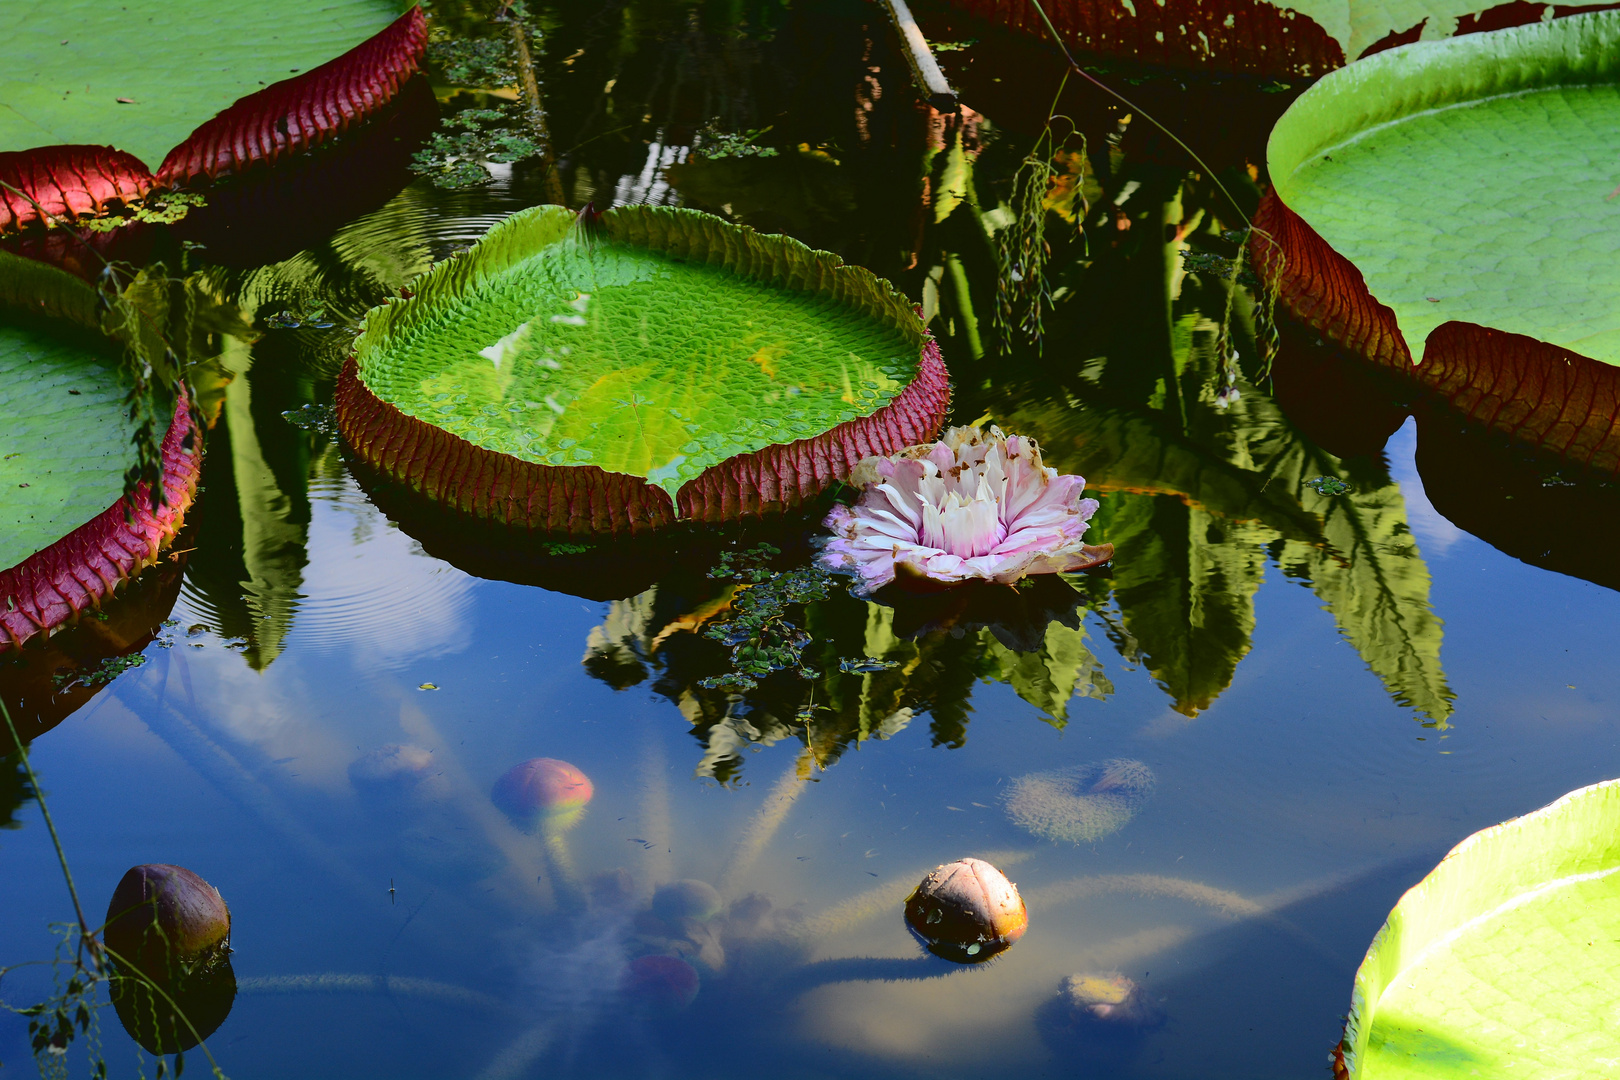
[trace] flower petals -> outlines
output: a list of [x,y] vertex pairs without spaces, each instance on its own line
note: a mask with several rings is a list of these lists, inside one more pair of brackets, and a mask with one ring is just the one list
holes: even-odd
[[836,534],[823,548],[822,559],[827,566],[858,572],[863,590],[876,591],[903,573],[948,585],[974,579],[1010,584],[1029,574],[1067,572],[1101,564],[1112,557],[1112,545],[1087,546],[1080,542],[1099,504],[1083,497],[1085,478],[1061,474],[1043,465],[1038,444],[1025,436],[1005,436],[997,428],[958,427],[947,430],[938,442],[909,448],[890,458],[866,458],[851,472],[851,483],[863,488],[855,505],[835,507],[824,524]]

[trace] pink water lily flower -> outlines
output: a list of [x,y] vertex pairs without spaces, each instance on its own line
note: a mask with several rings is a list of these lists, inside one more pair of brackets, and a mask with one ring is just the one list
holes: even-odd
[[837,506],[823,523],[835,533],[821,553],[825,566],[859,572],[863,590],[872,592],[897,579],[923,586],[943,587],[974,580],[1011,584],[1030,574],[1066,572],[1098,565],[1112,558],[1113,545],[1085,546],[1081,540],[1099,503],[1081,497],[1086,480],[1043,466],[1038,443],[1022,436],[1006,436],[996,428],[958,427],[949,429],[939,442],[912,447],[892,457],[869,457],[855,466],[849,481],[863,490],[854,506]]

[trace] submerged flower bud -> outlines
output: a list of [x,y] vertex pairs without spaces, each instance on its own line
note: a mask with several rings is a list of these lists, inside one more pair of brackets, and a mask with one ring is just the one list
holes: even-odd
[[575,823],[594,794],[593,784],[583,772],[567,762],[548,758],[535,758],[515,766],[498,779],[491,793],[492,801],[518,825],[531,828],[541,824],[554,831],[568,828]]
[[1008,948],[1022,936],[1028,925],[1028,913],[1015,885],[991,864],[973,857],[942,865],[929,873],[905,902],[905,918],[908,926],[931,953],[959,963],[975,963],[987,960]]
[[939,442],[912,447],[895,456],[866,458],[851,473],[850,482],[863,490],[855,505],[835,507],[824,523],[836,534],[823,550],[822,561],[831,568],[857,571],[868,593],[895,581],[947,586],[973,580],[1011,584],[1030,574],[1068,572],[1099,565],[1112,557],[1112,545],[1086,546],[1081,542],[1098,502],[1080,497],[1085,485],[1084,477],[1060,474],[1042,464],[1039,447],[1031,438],[1004,435],[995,428],[960,427],[949,429]]

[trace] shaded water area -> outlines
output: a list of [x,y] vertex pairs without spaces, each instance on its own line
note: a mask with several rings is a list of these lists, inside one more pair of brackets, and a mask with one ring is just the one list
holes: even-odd
[[[726,614],[735,584],[708,576],[721,553],[772,543],[784,569],[807,561],[814,518],[599,551],[501,536],[443,516],[351,467],[326,411],[358,318],[516,209],[547,201],[551,180],[533,162],[497,167],[491,185],[449,193],[408,175],[397,147],[432,127],[433,94],[411,95],[382,128],[266,189],[221,189],[257,211],[195,227],[209,297],[239,307],[257,340],[223,339],[223,404],[179,551],[95,620],[0,666],[79,887],[96,911],[131,864],[179,863],[216,885],[232,908],[236,1002],[208,1046],[229,1077],[1297,1077],[1325,1075],[1362,953],[1399,895],[1465,835],[1620,771],[1620,670],[1605,659],[1620,603],[1607,543],[1620,495],[1551,461],[1522,458],[1387,386],[1304,330],[1265,317],[1227,233],[1243,224],[1212,179],[1251,211],[1263,179],[1264,133],[1300,87],[1114,71],[1107,76],[1200,150],[1214,179],[1129,111],[1071,83],[1050,51],[926,7],[920,13],[967,108],[949,116],[922,106],[880,8],[852,2],[681,4],[533,4],[545,29],[540,69],[567,203],[690,205],[827,249],[892,280],[923,308],[953,374],[953,422],[985,421],[1039,439],[1051,466],[1084,474],[1102,505],[1088,539],[1116,545],[1113,567],[999,596],[870,603],[837,589],[802,612],[809,675],[782,671],[745,690],[704,684],[726,671],[726,649],[703,632]],[[901,923],[901,902],[926,870],[967,854],[991,860],[1017,881],[1031,912],[1026,937],[993,963],[964,968],[923,954]],[[53,848],[12,756],[0,782],[1,965],[49,957],[69,908]],[[595,786],[578,824],[549,841],[514,828],[489,799],[510,766],[540,756],[572,762]],[[1068,976],[1117,974],[1139,983],[1152,1006],[1140,1027],[1107,1033],[1076,1019],[1059,990]],[[138,645],[145,660],[103,687],[55,687],[50,675]],[[700,985],[625,984],[632,959],[682,955]],[[0,1014],[0,1063],[21,1075],[30,1069],[25,1020]],[[106,1010],[99,1028],[112,1075],[134,1075],[137,1050]],[[44,966],[9,972],[0,990],[15,1005],[49,994],[53,969]],[[435,83],[444,108],[481,96]],[[476,14],[441,5],[445,26]]]

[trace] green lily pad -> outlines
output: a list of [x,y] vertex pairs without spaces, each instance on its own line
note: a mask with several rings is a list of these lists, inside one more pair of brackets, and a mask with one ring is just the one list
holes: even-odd
[[1620,285],[1620,35],[1620,13],[1600,12],[1506,30],[1412,45],[1371,57],[1327,76],[1298,100],[1276,125],[1267,151],[1271,176],[1282,201],[1363,274],[1372,297],[1391,308],[1411,355],[1418,359],[1432,330],[1452,320],[1525,335],[1610,364],[1620,364],[1620,310],[1612,301]]
[[130,387],[117,360],[35,329],[0,323],[0,417],[0,490],[6,511],[0,518],[0,570],[15,566],[111,507],[124,494],[124,473],[136,456],[131,440],[135,430],[123,401]]
[[1620,1053],[1615,988],[1620,981],[1620,781],[1608,781],[1570,793],[1545,808],[1470,836],[1399,902],[1374,941],[1356,977],[1352,1010],[1341,1049],[1349,1076],[1358,1080],[1535,1077],[1540,1079],[1613,1076]]
[[632,206],[602,214],[599,232],[587,233],[563,207],[540,207],[519,213],[490,232],[473,251],[424,277],[414,299],[373,311],[356,351],[360,381],[381,401],[481,448],[538,466],[589,466],[642,479],[671,495],[713,465],[763,448],[821,436],[839,425],[877,412],[903,392],[918,373],[923,329],[908,303],[886,283],[785,238],[761,236],[696,211]]
[[5,42],[6,62],[0,85],[0,152],[63,144],[114,144],[155,169],[170,149],[235,100],[332,59],[383,30],[410,5],[393,0],[282,0],[223,5],[213,0],[132,0],[117,4],[94,0],[55,0],[49,3],[0,4],[0,40]]

